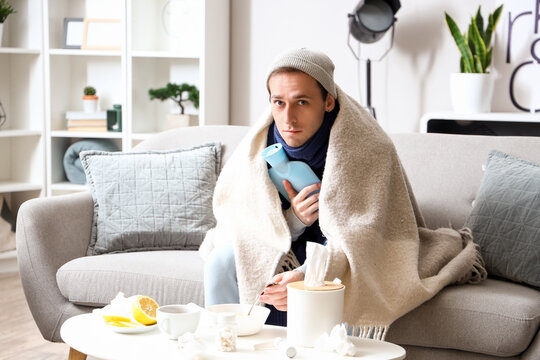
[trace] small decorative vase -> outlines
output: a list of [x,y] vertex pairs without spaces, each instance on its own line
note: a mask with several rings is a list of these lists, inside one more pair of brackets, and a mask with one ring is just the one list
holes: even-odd
[[458,113],[485,113],[491,111],[491,102],[493,94],[494,84],[494,76],[491,74],[467,73],[452,73],[450,79],[451,97],[453,110]]
[[97,112],[98,110],[98,96],[94,95],[86,95],[84,96],[83,97],[83,111],[88,113],[89,112]]
[[166,120],[166,129],[172,129],[180,127],[194,126],[198,126],[198,115],[186,114],[168,114]]
[[113,104],[113,110],[109,109],[106,113],[107,117],[107,130],[109,131],[120,132],[122,131],[122,109],[120,104]]

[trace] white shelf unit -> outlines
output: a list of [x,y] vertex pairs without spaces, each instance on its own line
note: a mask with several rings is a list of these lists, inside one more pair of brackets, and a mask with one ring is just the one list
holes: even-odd
[[[66,150],[72,143],[84,138],[105,139],[115,142],[121,150],[128,151],[137,143],[157,132],[164,130],[165,116],[174,109],[170,103],[149,100],[148,89],[165,86],[169,82],[185,82],[197,85],[200,92],[200,109],[187,106],[187,112],[199,114],[199,125],[229,124],[229,24],[230,0],[9,0],[18,13],[10,15],[4,25],[4,32],[0,50],[0,99],[7,114],[7,121],[0,129],[0,194],[4,195],[15,215],[21,203],[31,198],[56,195],[85,190],[85,186],[68,184],[63,168],[63,157]],[[99,18],[120,19],[122,44],[119,50],[96,50],[62,49],[64,18]],[[111,109],[113,104],[122,104],[122,132],[92,133],[67,131],[64,112],[82,110],[82,91],[87,84],[97,88],[101,110]]]
[[18,48],[14,48],[6,47],[4,48],[0,48],[0,54],[23,54],[40,55],[40,49],[32,49]]
[[72,132],[67,130],[65,115],[67,111],[82,111],[82,98],[84,86],[92,86],[96,88],[99,99],[99,105],[102,110],[111,109],[113,104],[125,104],[125,50],[100,50],[62,49],[64,18],[97,18],[120,19],[122,24],[122,36],[125,40],[125,0],[111,0],[107,2],[100,0],[43,0],[44,6],[43,17],[45,88],[46,99],[45,103],[46,151],[47,176],[46,187],[48,196],[58,195],[85,190],[84,186],[69,183],[65,174],[63,161],[65,152],[73,143],[83,139],[112,139],[120,150],[124,150],[122,143],[123,133]]
[[87,185],[85,185],[73,184],[67,181],[63,182],[58,182],[52,185],[51,185],[53,193],[57,195],[69,194],[74,192],[87,191],[88,189]]
[[106,139],[122,139],[122,133],[118,132],[82,132],[84,131],[79,132],[63,130],[56,130],[51,132],[51,137],[54,138],[58,137],[61,138],[92,138],[101,139],[99,138]]
[[[198,72],[200,66],[199,59],[193,58],[157,57],[159,58],[145,57],[131,57],[132,80],[132,90],[130,94],[130,102],[132,105],[132,131],[134,134],[139,133],[155,133],[165,129],[165,125],[166,115],[173,112],[178,111],[175,104],[168,102],[162,102],[158,100],[150,100],[148,93],[148,89],[162,87],[170,81],[178,83],[185,82],[196,85],[200,87]],[[192,104],[186,104],[186,113],[197,113],[197,109],[194,108]]]
[[50,55],[78,56],[83,57],[88,56],[92,56],[119,57],[122,55],[122,51],[110,50],[92,50],[70,49],[50,49],[49,52]]
[[[200,94],[199,109],[195,109],[191,104],[187,104],[186,113],[199,115],[199,125],[228,125],[229,101],[229,0],[197,0],[169,1],[163,0],[147,1],[127,0],[127,31],[127,115],[131,120],[128,124],[129,141],[127,146],[131,147],[151,134],[165,130],[165,119],[167,114],[179,112],[175,103],[149,99],[148,90],[165,86],[169,82],[194,84],[199,88]],[[183,21],[179,21],[174,17],[175,13],[183,14]],[[191,8],[184,5],[190,4]]]
[[[63,169],[63,156],[68,147],[74,142],[84,138],[113,140],[122,151],[128,151],[139,142],[158,132],[165,130],[167,114],[176,112],[175,103],[149,99],[148,90],[165,86],[169,82],[195,84],[200,90],[200,106],[197,110],[191,105],[186,106],[186,113],[199,114],[199,125],[228,124],[229,62],[229,0],[43,0],[44,6],[43,19],[44,28],[45,106],[47,169],[46,189],[49,196],[84,190],[85,186],[69,185]],[[124,41],[120,50],[94,50],[62,49],[63,19],[67,17],[120,19]],[[111,109],[113,104],[122,104],[122,132],[92,133],[66,131],[65,112],[81,110],[82,89],[88,85],[94,86],[100,99],[100,110]]]
[[[6,114],[6,121],[0,128],[0,193],[6,200],[15,217],[21,204],[29,199],[41,196],[45,193],[45,186],[44,117],[43,61],[42,26],[41,18],[42,0],[19,0],[10,2],[16,9],[18,13],[10,15],[4,24],[4,32],[0,45],[0,99]],[[16,271],[16,251],[0,252],[0,273]]]

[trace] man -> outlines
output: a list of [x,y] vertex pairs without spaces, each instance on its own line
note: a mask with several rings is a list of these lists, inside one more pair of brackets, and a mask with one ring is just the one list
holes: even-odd
[[[205,299],[208,305],[220,302],[252,303],[264,288],[258,300],[283,311],[287,310],[286,283],[303,279],[303,268],[298,266],[305,260],[305,242],[313,241],[326,245],[330,256],[326,271],[327,279],[340,278],[347,287],[345,299],[345,320],[358,329],[366,327],[371,330],[365,336],[383,339],[390,324],[396,319],[428,299],[449,283],[481,280],[485,275],[477,249],[466,229],[459,232],[449,229],[435,232],[426,228],[392,142],[368,113],[353,99],[336,86],[333,79],[334,64],[326,55],[305,49],[285,53],[271,66],[267,79],[271,108],[240,143],[220,175],[214,196],[214,211],[218,225],[207,234],[200,251],[207,260],[205,271]],[[292,203],[279,196],[268,176],[267,166],[259,154],[265,147],[276,142],[281,143],[289,158],[306,162],[323,181],[296,192],[289,184],[284,184]],[[275,322],[283,324],[283,313],[273,311]]]
[[[335,98],[336,91],[332,80],[333,65],[330,59],[322,54],[316,54],[326,68],[303,69],[321,79],[326,87],[309,74],[287,64],[275,64],[267,78],[267,84],[272,116],[274,120],[268,131],[267,145],[281,143],[291,160],[302,160],[310,165],[318,177],[322,179],[330,129],[335,119],[338,109]],[[306,259],[305,251],[306,241],[325,243],[318,224],[318,193],[308,197],[311,193],[320,191],[321,183],[314,184],[296,192],[286,179],[284,184],[292,203],[281,196],[283,210],[292,234],[293,251],[297,259],[302,262]],[[235,275],[233,246],[228,246],[214,252],[207,263],[205,271],[205,299],[207,304],[238,302],[237,287]],[[297,270],[282,273],[273,278],[272,282],[279,285],[269,287],[261,297],[260,301],[273,305],[279,310],[286,310],[286,283],[303,279],[305,270],[303,266]],[[299,50],[305,54],[311,54],[306,50]]]

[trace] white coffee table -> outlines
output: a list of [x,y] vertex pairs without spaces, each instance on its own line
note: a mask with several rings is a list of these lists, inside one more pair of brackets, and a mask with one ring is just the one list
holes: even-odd
[[[183,350],[178,348],[177,342],[166,338],[157,327],[147,333],[133,334],[123,334],[117,333],[108,328],[100,318],[92,314],[84,314],[70,318],[62,325],[60,334],[65,343],[70,346],[69,360],[85,360],[87,355],[106,360],[120,360],[155,359],[164,360],[185,358]],[[229,353],[220,352],[216,350],[215,339],[212,328],[201,323],[196,333],[206,345],[205,359],[287,359],[287,357],[278,350],[265,350],[253,351],[253,344],[274,339],[278,337],[286,338],[286,328],[275,326],[265,325],[262,331],[255,335],[246,337],[239,337],[237,344],[237,351]],[[404,359],[406,352],[401,346],[386,342],[366,339],[352,338],[358,350],[355,357],[342,357],[335,353],[326,352],[321,353],[309,348],[297,348],[297,356],[293,359],[323,359],[327,360],[340,359],[361,359],[365,360],[386,359]]]

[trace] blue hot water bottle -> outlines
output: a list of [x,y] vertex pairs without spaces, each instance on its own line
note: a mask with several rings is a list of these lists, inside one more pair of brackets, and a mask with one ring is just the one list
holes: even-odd
[[[296,191],[299,192],[307,186],[320,182],[320,180],[309,166],[305,163],[301,161],[289,161],[285,152],[280,142],[266,147],[261,154],[261,155],[272,167],[268,170],[270,178],[281,195],[283,195],[290,203],[290,200],[283,184],[283,180],[288,180]],[[316,191],[311,194],[318,192]]]

